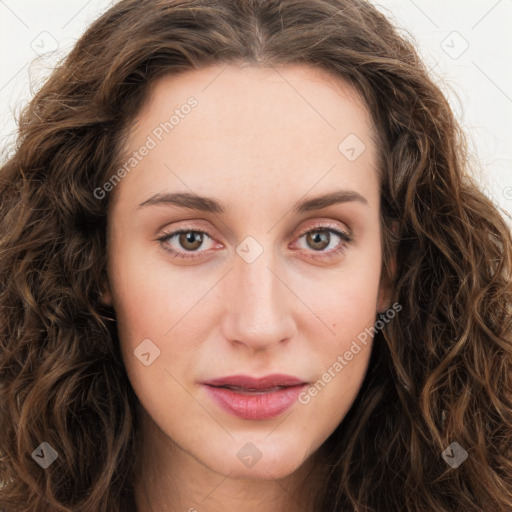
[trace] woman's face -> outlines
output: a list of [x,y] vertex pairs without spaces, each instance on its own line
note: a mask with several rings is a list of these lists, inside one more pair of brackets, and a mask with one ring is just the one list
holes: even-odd
[[388,307],[386,288],[380,287],[381,251],[376,147],[371,137],[373,128],[364,104],[348,85],[337,83],[321,70],[298,66],[264,69],[251,67],[215,66],[159,80],[153,86],[149,100],[138,117],[127,140],[125,173],[120,172],[109,214],[108,252],[109,262],[105,299],[115,307],[123,358],[130,381],[152,426],[158,426],[160,452],[178,456],[230,477],[266,479],[283,477],[295,471],[329,436],[346,415],[362,383],[368,365],[372,339],[361,335],[374,325],[376,313]]

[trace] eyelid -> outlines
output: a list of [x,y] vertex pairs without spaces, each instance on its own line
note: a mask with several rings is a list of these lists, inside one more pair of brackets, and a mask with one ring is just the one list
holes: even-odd
[[354,241],[354,234],[350,229],[346,227],[342,227],[338,224],[334,223],[331,221],[326,220],[324,221],[316,221],[313,225],[306,228],[297,232],[297,234],[292,235],[292,239],[302,236],[310,232],[317,230],[327,230],[331,229],[344,235],[344,240],[349,243]]

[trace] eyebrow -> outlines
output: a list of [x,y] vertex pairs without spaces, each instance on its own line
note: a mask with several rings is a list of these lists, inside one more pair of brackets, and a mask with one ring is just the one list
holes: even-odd
[[[200,196],[188,193],[167,193],[163,194],[156,194],[139,204],[137,209],[144,207],[155,205],[172,205],[201,211],[210,213],[221,214],[227,213],[228,209],[225,204],[212,198]],[[337,190],[332,192],[319,196],[310,199],[298,201],[293,208],[293,212],[297,214],[324,209],[335,204],[339,204],[349,202],[359,202],[367,206],[368,202],[362,195],[355,191],[351,190]]]

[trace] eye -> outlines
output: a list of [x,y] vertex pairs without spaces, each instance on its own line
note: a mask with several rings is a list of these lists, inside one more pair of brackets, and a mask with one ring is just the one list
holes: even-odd
[[[305,237],[306,249],[312,249],[313,252],[320,253],[318,256],[314,255],[315,258],[330,258],[344,253],[348,245],[353,241],[353,237],[348,233],[344,231],[327,226],[319,226],[306,232],[299,236],[299,240]],[[330,245],[331,249],[326,251],[326,250]]]
[[[181,258],[194,258],[199,257],[195,254],[188,254],[186,253],[205,252],[197,250],[203,245],[206,236],[208,239],[212,239],[206,232],[199,230],[184,228],[165,234],[157,239],[161,244],[163,248],[174,256]],[[176,237],[175,243],[180,247],[173,246],[170,242]]]

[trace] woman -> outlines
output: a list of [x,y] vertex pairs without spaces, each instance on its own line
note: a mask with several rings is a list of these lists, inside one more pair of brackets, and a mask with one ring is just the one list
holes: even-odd
[[374,7],[363,1],[328,0],[160,1],[123,0],[106,12],[87,31],[22,114],[17,152],[1,169],[1,381],[0,507],[8,511],[295,511],[491,511],[512,509],[511,298],[510,280],[512,241],[503,216],[470,179],[463,137],[448,104],[412,48]]

